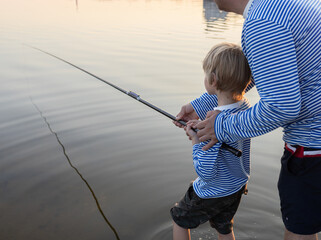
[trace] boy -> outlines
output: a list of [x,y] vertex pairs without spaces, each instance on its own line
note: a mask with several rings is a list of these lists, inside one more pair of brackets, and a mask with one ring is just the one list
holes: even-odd
[[[208,142],[201,142],[194,131],[192,129],[198,121],[194,120],[188,122],[186,127],[184,128],[188,137],[192,140],[193,148],[193,162],[198,178],[192,183],[183,199],[179,202],[171,209],[171,213],[173,220],[173,240],[190,239],[190,234],[189,229],[198,227],[201,224],[209,221],[212,227],[218,231],[219,239],[230,240],[234,239],[233,227],[233,218],[239,205],[242,195],[246,190],[246,185],[249,179],[250,167],[250,139],[234,142],[226,142],[231,146],[242,150],[243,154],[240,158],[223,149],[219,149],[222,143],[218,143],[208,150],[203,152],[202,148]],[[229,43],[223,43],[217,45],[212,48],[203,61],[203,67],[205,74],[204,84],[209,95],[205,95],[201,98],[195,100],[188,106],[194,108],[200,119],[205,119],[207,112],[213,110],[224,111],[229,114],[234,114],[240,111],[248,109],[250,106],[249,102],[243,97],[245,89],[250,81],[251,73],[246,59],[241,48],[237,45]],[[209,103],[205,96],[216,95],[216,100]],[[180,124],[176,123],[177,126],[182,127]]]

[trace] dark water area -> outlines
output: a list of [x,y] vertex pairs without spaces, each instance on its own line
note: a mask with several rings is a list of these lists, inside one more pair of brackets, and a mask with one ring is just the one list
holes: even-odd
[[[169,209],[184,193],[190,181],[196,178],[192,163],[191,146],[183,131],[175,127],[170,120],[140,103],[86,74],[60,61],[27,46],[31,45],[52,53],[73,63],[123,88],[140,94],[142,98],[176,116],[182,105],[199,96],[204,92],[201,62],[206,53],[213,45],[223,41],[240,43],[243,18],[234,14],[220,12],[213,2],[205,0],[161,1],[101,0],[15,1],[3,0],[0,12],[0,160],[0,239],[10,240],[65,239],[71,240],[104,239],[158,240],[171,239],[172,230]],[[280,216],[278,195],[276,185],[280,166],[279,159],[283,151],[282,132],[278,131],[253,139],[251,176],[248,195],[244,197],[235,219],[235,232],[237,239],[283,239],[283,225]],[[215,231],[205,224],[192,232],[192,239],[217,239]],[[246,94],[252,104],[259,101],[255,88]]]

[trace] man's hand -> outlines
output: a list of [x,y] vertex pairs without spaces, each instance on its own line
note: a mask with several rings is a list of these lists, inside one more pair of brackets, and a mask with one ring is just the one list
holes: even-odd
[[195,126],[199,131],[197,133],[198,138],[199,136],[199,140],[203,142],[204,141],[210,140],[210,142],[203,147],[202,150],[206,151],[207,150],[216,144],[218,141],[215,134],[214,125],[215,120],[216,116],[221,112],[217,110],[213,111],[208,112],[205,120],[200,122]]
[[[199,118],[194,109],[190,103],[187,104],[183,106],[182,107],[179,113],[177,114],[176,119],[179,120],[184,120],[182,121],[187,122],[191,120],[195,120],[199,119]],[[185,127],[183,125],[176,121],[173,121],[174,124],[179,127],[181,128]]]

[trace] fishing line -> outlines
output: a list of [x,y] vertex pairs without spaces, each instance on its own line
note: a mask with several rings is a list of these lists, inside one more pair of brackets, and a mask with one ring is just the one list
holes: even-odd
[[[186,126],[186,122],[181,120],[176,120],[176,117],[163,110],[148,102],[144,100],[137,94],[131,91],[127,91],[119,87],[112,83],[107,81],[80,67],[55,55],[33,46],[23,44],[29,47],[39,51],[55,58],[70,65],[75,68],[86,73],[87,74],[112,87],[125,94],[144,104],[149,107],[169,118],[174,121],[178,122],[184,126]],[[242,153],[241,151],[232,147],[225,143],[222,143],[221,148],[222,148],[230,152],[236,156],[239,157],[243,154]],[[197,129],[194,130],[197,132]]]
[[82,175],[79,171],[72,163],[69,157],[66,152],[66,150],[63,144],[60,140],[57,133],[53,131],[49,123],[46,118],[43,114],[41,110],[39,108],[34,102],[32,98],[30,97],[31,102],[36,109],[39,113],[42,118],[45,122],[48,127],[49,131],[56,137],[58,143],[61,147],[63,151],[63,153],[67,160],[69,164],[76,172],[80,177],[86,185],[90,191],[96,203],[98,209],[105,221],[109,227],[113,232],[117,240],[121,240],[120,239],[116,230],[112,225],[105,215],[95,194],[93,190],[87,181]]

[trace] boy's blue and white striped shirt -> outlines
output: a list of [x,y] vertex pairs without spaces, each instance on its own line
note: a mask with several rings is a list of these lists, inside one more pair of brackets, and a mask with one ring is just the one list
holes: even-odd
[[[284,127],[284,141],[291,144],[315,148],[321,148],[321,0],[253,0],[243,26],[242,39],[242,46],[249,63],[257,90],[260,96],[260,101],[249,110],[233,115],[228,115],[224,113],[219,114],[215,122],[215,130],[218,140],[223,142],[232,141],[258,136],[269,132],[279,127]],[[207,98],[211,103],[211,96],[203,95],[203,99]]]
[[[202,151],[202,147],[208,142],[203,142],[193,145],[193,159],[194,167],[198,177],[194,182],[193,185],[194,190],[199,197],[204,198],[214,198],[228,196],[240,190],[248,181],[250,173],[250,139],[233,142],[228,142],[228,144],[242,151],[243,153],[241,157],[237,157],[226,150],[220,148],[222,143],[216,143],[213,147],[206,151]],[[203,101],[204,97],[194,101],[192,104],[201,120],[205,119],[207,112],[213,110],[217,105],[216,95],[211,102]],[[250,105],[246,98],[236,104],[224,106],[223,112],[228,115],[249,109]]]

